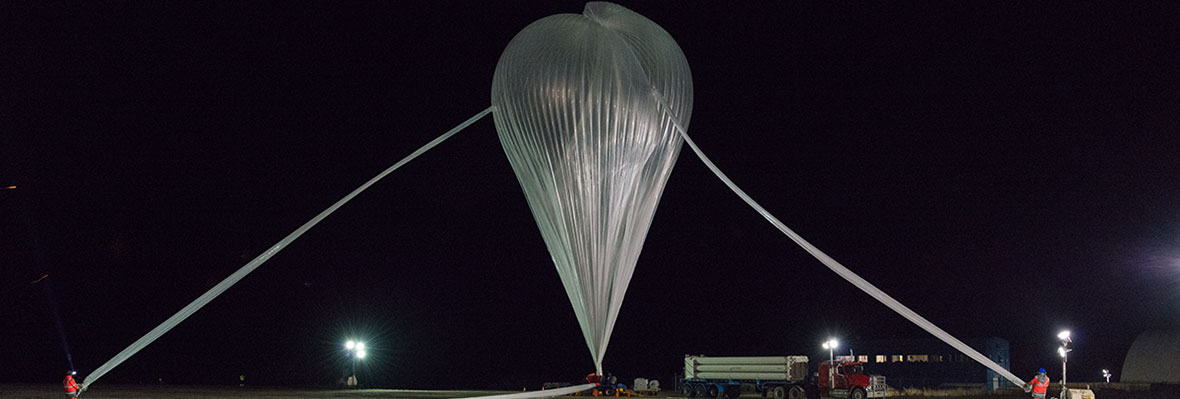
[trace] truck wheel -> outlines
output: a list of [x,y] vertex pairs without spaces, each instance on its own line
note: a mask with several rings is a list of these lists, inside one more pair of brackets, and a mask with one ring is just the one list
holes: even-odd
[[788,393],[789,399],[805,399],[806,393],[804,389],[797,385],[793,385],[795,386],[791,386]]
[[719,394],[719,390],[716,384],[708,384],[707,388],[706,389],[706,397],[711,399],[714,398],[718,398]]
[[738,399],[741,395],[741,385],[728,385],[725,392],[726,396],[730,399]]
[[704,384],[695,384],[694,389],[693,397],[698,398],[706,398],[706,388]]
[[853,389],[849,396],[849,399],[866,399],[866,393],[864,389],[860,388],[857,388]]
[[782,386],[778,386],[773,389],[773,398],[776,399],[786,399],[786,391]]
[[692,384],[691,384],[686,383],[681,386],[681,391],[680,389],[681,396],[686,397],[692,397],[693,392],[693,388]]

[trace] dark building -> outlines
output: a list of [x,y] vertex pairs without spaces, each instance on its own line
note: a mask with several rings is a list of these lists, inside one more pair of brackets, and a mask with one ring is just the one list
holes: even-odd
[[[852,342],[852,355],[841,355],[836,358],[844,360],[854,360],[866,363],[866,369],[873,374],[885,375],[888,385],[895,388],[920,387],[926,388],[956,386],[973,386],[992,391],[997,388],[1015,386],[1001,376],[939,340],[931,338],[878,341],[866,341]],[[963,341],[1007,370],[1010,366],[1009,343],[1006,339],[991,337]]]

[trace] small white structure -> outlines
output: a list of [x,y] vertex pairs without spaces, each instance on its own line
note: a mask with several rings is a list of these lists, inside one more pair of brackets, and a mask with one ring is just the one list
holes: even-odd
[[660,389],[659,386],[659,381],[654,379],[649,380],[645,378],[635,378],[634,383],[632,389],[637,392],[641,392],[658,393]]

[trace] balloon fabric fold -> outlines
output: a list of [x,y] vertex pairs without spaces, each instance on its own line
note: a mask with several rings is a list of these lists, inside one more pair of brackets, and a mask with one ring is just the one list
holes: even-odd
[[523,29],[508,45],[497,64],[492,85],[493,114],[500,141],[516,175],[575,312],[597,371],[601,374],[603,359],[615,322],[657,206],[683,142],[673,125],[672,117],[686,129],[692,109],[692,74],[678,45],[664,29],[639,14],[613,3],[589,2],[582,14],[560,14],[542,18]]

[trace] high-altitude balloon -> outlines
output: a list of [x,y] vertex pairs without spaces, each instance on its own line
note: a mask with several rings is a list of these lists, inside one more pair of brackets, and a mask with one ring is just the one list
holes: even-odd
[[497,64],[492,85],[493,114],[500,141],[513,168],[574,309],[598,371],[602,372],[602,361],[620,307],[658,203],[683,141],[675,130],[672,119],[687,129],[692,107],[692,77],[683,52],[667,32],[643,16],[613,3],[588,2],[582,14],[559,14],[543,18],[527,26],[508,45]]

